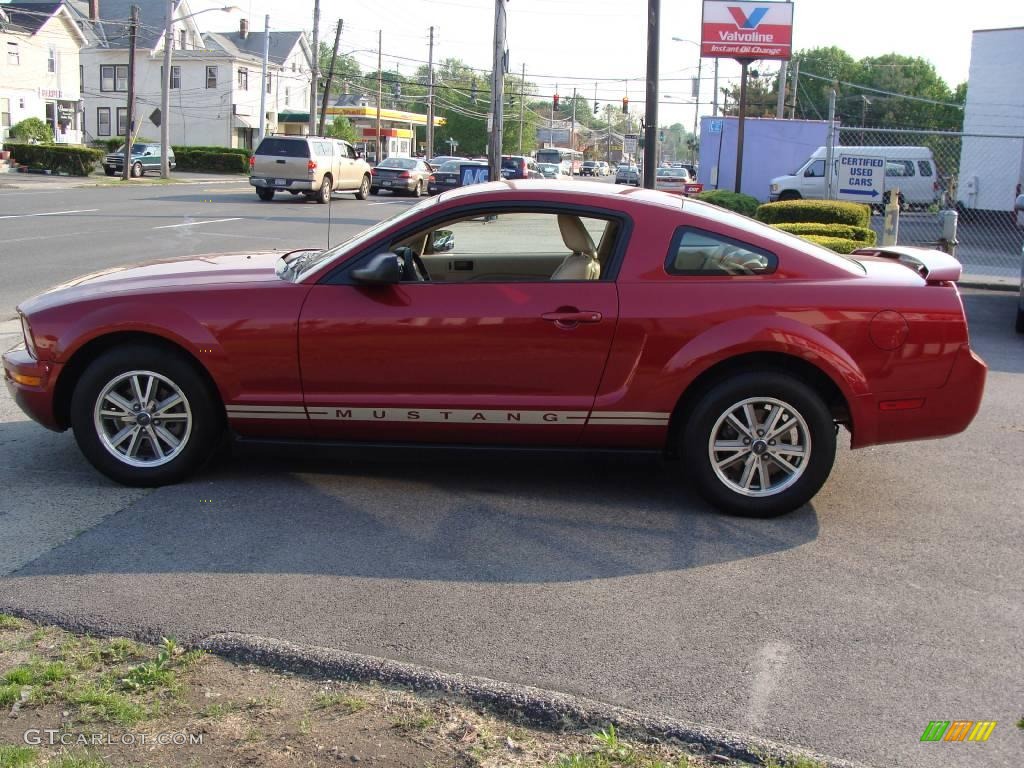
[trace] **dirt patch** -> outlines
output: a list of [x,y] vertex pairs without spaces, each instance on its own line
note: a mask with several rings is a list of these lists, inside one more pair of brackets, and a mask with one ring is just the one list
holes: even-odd
[[187,651],[171,641],[154,647],[123,639],[81,636],[0,614],[0,768],[43,766],[62,768],[236,766],[278,768],[357,764],[395,768],[490,766],[580,768],[664,768],[751,765],[712,755],[695,755],[682,744],[644,744],[623,739],[610,727],[599,733],[577,729],[549,730],[519,724],[452,695],[419,693],[395,687],[305,677],[232,662],[194,650]]

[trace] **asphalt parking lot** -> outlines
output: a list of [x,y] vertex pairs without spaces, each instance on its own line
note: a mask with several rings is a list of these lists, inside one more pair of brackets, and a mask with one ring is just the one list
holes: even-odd
[[[68,434],[52,434],[26,420],[4,391],[0,399],[0,609],[46,617],[80,628],[194,640],[215,632],[242,632],[337,648],[584,695],[622,705],[759,735],[877,766],[988,768],[1020,764],[1024,620],[1020,579],[1024,537],[1024,338],[1013,334],[1014,294],[969,289],[965,294],[974,346],[991,367],[983,409],[969,431],[950,439],[850,451],[843,439],[832,478],[811,505],[774,521],[744,520],[713,513],[683,486],[678,465],[636,459],[601,462],[499,455],[386,454],[300,451],[241,453],[190,482],[156,490],[121,489],[92,471]],[[334,242],[410,203],[408,198],[337,199],[330,207],[290,200],[260,204],[245,181],[210,185],[19,191],[0,189],[1,320],[12,316],[14,302],[47,285],[87,271],[146,258],[225,250],[300,247],[325,242],[328,213]],[[999,724],[985,744],[923,744],[918,740],[929,720],[997,720]],[[11,323],[0,325],[0,347],[17,340]]]

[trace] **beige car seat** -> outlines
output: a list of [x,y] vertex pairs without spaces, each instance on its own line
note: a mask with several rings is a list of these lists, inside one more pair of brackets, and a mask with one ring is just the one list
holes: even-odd
[[557,218],[560,231],[564,244],[572,253],[566,257],[552,275],[551,280],[596,280],[600,278],[601,267],[597,258],[596,249],[592,239],[579,217],[574,215],[559,214]]

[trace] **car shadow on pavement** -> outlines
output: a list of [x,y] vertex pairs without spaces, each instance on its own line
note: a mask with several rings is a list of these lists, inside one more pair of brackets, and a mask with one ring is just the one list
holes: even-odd
[[191,482],[155,490],[68,543],[34,560],[14,574],[18,577],[122,573],[271,574],[309,574],[376,579],[524,583],[567,582],[685,569],[755,557],[796,547],[816,539],[819,519],[811,506],[773,520],[751,520],[718,514],[696,499],[681,483],[679,466],[652,459],[614,459],[596,464],[578,455],[546,457],[486,453],[436,460],[410,451],[379,459],[362,456],[310,459],[310,452],[301,448],[285,454],[238,456]]
[[1014,326],[1019,297],[1016,292],[964,289],[962,295],[968,322],[972,348],[983,358],[990,370],[1012,373],[1024,373],[1024,336],[1015,332]]

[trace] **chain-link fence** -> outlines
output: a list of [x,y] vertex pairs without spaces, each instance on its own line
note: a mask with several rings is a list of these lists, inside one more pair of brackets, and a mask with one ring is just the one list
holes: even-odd
[[[1020,278],[1024,227],[1017,224],[1014,202],[1024,183],[1024,135],[983,135],[949,132],[851,127],[841,127],[839,131],[839,145],[845,149],[856,148],[865,155],[885,156],[886,160],[886,189],[899,188],[902,209],[897,242],[904,245],[935,245],[942,236],[941,211],[951,209],[959,211],[957,258],[963,263],[965,275],[983,278]],[[871,225],[881,235],[884,218],[877,209]]]

